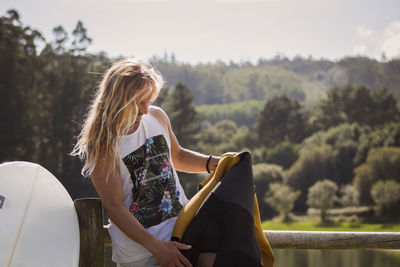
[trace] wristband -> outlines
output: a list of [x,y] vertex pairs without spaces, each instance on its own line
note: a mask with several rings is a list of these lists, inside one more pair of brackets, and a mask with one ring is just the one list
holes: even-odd
[[210,155],[206,163],[206,169],[208,173],[211,173],[208,167],[209,163],[212,158],[212,155]]

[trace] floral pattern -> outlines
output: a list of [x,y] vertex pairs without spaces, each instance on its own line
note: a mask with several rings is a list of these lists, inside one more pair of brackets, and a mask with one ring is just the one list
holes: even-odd
[[136,202],[132,202],[130,206],[129,212],[130,211],[132,213],[137,213],[139,209],[139,207],[137,203]]
[[147,139],[145,143],[140,148],[123,158],[124,163],[130,172],[133,185],[131,203],[129,210],[139,221],[145,228],[156,225],[170,218],[177,216],[182,206],[179,201],[179,192],[176,187],[175,179],[173,176],[173,169],[170,162],[169,155],[169,147],[163,135],[159,135]]
[[167,191],[165,191],[164,194],[164,196],[161,202],[160,206],[159,206],[162,211],[169,214],[171,211],[172,210],[171,197],[170,193]]

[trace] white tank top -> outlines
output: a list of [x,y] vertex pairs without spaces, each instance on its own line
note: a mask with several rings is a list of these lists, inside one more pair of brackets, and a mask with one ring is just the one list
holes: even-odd
[[[119,145],[120,165],[120,173],[123,189],[123,197],[125,206],[147,230],[151,234],[160,240],[169,241],[171,237],[172,232],[176,219],[181,208],[186,204],[188,200],[185,195],[174,167],[171,158],[171,142],[168,133],[155,117],[148,113],[142,117],[138,129],[133,133],[122,137]],[[150,252],[142,246],[131,239],[127,236],[110,220],[109,232],[112,239],[112,247],[113,249],[112,258],[114,262],[125,263],[136,261],[151,256]]]

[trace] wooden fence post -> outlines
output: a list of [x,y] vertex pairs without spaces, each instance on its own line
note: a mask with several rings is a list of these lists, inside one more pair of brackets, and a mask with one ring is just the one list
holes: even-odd
[[104,242],[103,219],[103,210],[100,198],[82,198],[74,200],[74,204],[77,212],[79,222],[80,234],[80,252],[79,267],[104,267]]

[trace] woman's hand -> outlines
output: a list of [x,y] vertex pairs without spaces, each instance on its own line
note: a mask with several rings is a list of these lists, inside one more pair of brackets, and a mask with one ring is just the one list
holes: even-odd
[[188,259],[183,256],[179,250],[187,250],[191,249],[191,245],[186,245],[178,242],[172,241],[160,241],[155,244],[150,251],[155,257],[159,264],[163,267],[192,267],[192,265]]

